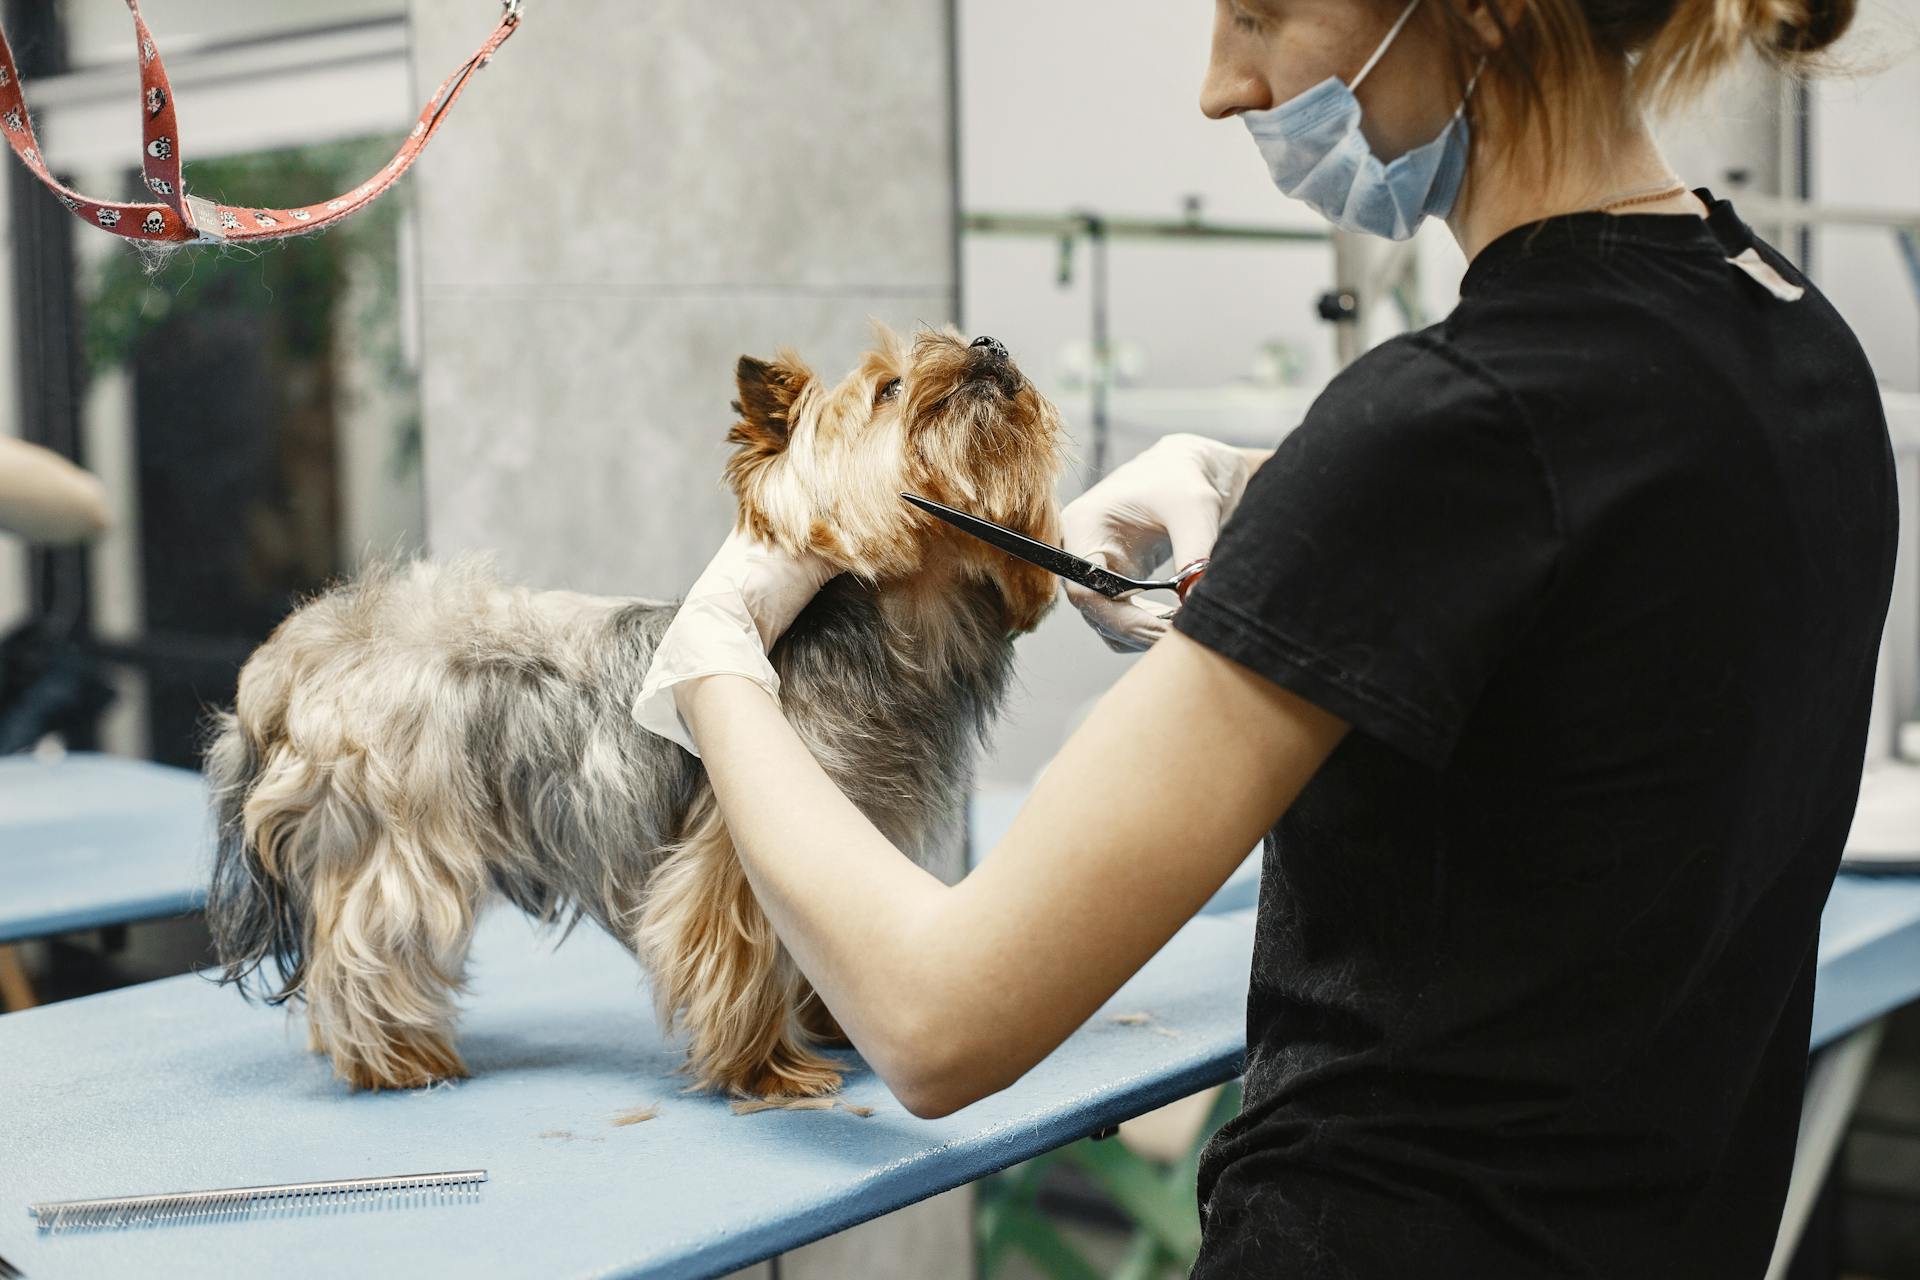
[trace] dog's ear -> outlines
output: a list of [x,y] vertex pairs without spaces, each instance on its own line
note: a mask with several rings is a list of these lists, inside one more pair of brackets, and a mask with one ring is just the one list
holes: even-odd
[[742,469],[785,450],[791,431],[791,409],[813,374],[790,353],[782,350],[771,363],[743,355],[737,364],[736,377],[739,398],[731,406],[740,417],[728,434],[728,442],[739,448],[733,466]]
[[771,464],[783,455],[790,441],[796,403],[812,379],[812,373],[790,351],[781,350],[771,363],[745,356],[739,360],[736,373],[739,398],[732,406],[739,416],[726,438],[734,448],[725,466],[726,482],[738,501],[741,521],[764,540],[773,537],[767,506],[758,492]]

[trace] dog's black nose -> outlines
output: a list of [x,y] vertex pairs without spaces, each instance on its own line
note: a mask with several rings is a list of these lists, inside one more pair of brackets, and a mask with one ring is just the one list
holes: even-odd
[[1003,359],[1008,357],[1007,348],[998,340],[990,336],[982,335],[973,340],[970,346],[974,348],[986,348],[991,356]]

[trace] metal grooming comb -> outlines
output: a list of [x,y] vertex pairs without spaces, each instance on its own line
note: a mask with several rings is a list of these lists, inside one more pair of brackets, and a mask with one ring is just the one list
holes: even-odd
[[443,1192],[472,1196],[488,1177],[486,1170],[460,1171],[283,1184],[126,1197],[36,1203],[28,1206],[40,1230],[105,1229],[224,1219],[267,1209],[286,1211],[324,1205],[381,1203],[401,1207],[427,1203]]

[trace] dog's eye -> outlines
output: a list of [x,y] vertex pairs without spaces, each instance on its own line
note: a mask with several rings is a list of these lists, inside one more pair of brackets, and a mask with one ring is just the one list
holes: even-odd
[[901,394],[903,387],[902,379],[895,377],[879,387],[876,393],[874,402],[876,406],[889,402],[897,398]]

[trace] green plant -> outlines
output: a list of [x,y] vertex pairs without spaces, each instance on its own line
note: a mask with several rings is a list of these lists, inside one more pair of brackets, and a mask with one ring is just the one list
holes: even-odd
[[[86,283],[84,305],[85,367],[89,380],[130,363],[147,337],[170,319],[208,303],[257,317],[263,328],[271,328],[282,353],[298,361],[326,361],[333,352],[342,326],[351,326],[359,340],[359,354],[390,391],[410,391],[413,378],[405,366],[399,337],[398,228],[407,204],[404,182],[349,220],[313,234],[270,241],[256,247],[187,246],[160,253],[128,249],[101,259]],[[283,208],[323,201],[352,188],[387,161],[398,144],[395,138],[370,138],[196,161],[188,169],[194,192],[225,204],[257,199]],[[419,415],[410,409],[396,426],[394,453],[388,464],[400,475],[418,469]],[[350,289],[355,279],[387,281],[387,287]]]

